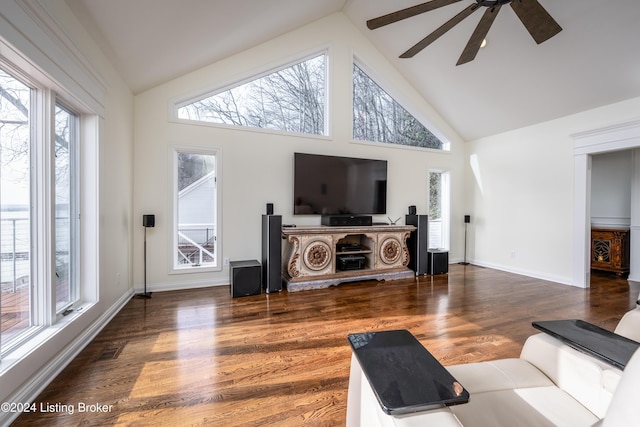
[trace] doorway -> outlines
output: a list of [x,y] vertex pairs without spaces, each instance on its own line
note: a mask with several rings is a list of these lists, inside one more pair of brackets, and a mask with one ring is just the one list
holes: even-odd
[[[633,155],[631,209],[631,248],[632,260],[638,257],[634,255],[640,251],[640,188],[640,142],[640,120],[619,125],[595,130],[573,135],[574,141],[574,226],[573,261],[572,272],[574,285],[585,288],[590,287],[590,237],[591,223],[592,165],[593,155],[623,150],[632,150]],[[629,280],[638,281],[640,266],[632,262]]]

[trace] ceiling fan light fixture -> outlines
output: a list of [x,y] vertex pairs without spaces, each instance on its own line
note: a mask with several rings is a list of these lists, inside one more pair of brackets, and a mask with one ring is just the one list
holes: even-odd
[[[485,11],[463,51],[456,65],[460,65],[473,61],[480,48],[487,46],[485,37],[502,6],[509,4],[526,29],[537,44],[541,43],[554,36],[562,30],[560,26],[537,0],[476,0],[470,5],[461,11],[399,56],[402,58],[411,58],[420,52],[452,28],[479,9],[484,6]],[[450,5],[462,0],[431,0],[426,2],[372,19],[366,22],[368,28],[372,30],[442,7]]]

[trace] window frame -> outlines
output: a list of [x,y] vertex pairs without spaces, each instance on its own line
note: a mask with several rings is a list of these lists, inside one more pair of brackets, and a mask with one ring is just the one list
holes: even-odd
[[30,89],[29,112],[29,161],[29,217],[29,293],[29,326],[19,332],[6,343],[0,329],[0,359],[4,358],[5,355],[18,348],[43,328],[42,322],[46,317],[46,311],[42,304],[45,288],[42,280],[37,280],[38,275],[43,271],[41,265],[37,262],[40,258],[33,253],[39,250],[34,244],[43,225],[34,219],[39,217],[37,196],[34,191],[35,181],[40,178],[37,173],[44,156],[43,152],[45,148],[38,143],[42,138],[43,129],[35,125],[44,117],[43,111],[44,103],[44,88],[34,79],[25,73],[18,67],[0,55],[0,68],[14,79]]
[[[328,140],[332,139],[331,124],[330,90],[331,82],[330,76],[331,58],[331,50],[329,46],[324,46],[320,48],[310,50],[298,55],[292,56],[283,62],[273,63],[255,72],[248,74],[243,78],[230,80],[221,85],[217,85],[210,89],[197,91],[190,94],[172,99],[169,106],[169,122],[220,128],[291,136],[301,136],[309,138]],[[284,131],[282,130],[247,126],[243,126],[205,121],[193,120],[180,118],[178,110],[187,105],[208,98],[267,76],[273,73],[283,70],[321,55],[325,57],[324,77],[325,81],[324,88],[324,134],[316,134]]]
[[427,179],[428,186],[427,195],[427,204],[430,222],[430,224],[433,223],[430,210],[431,202],[431,174],[437,173],[441,175],[440,188],[441,196],[440,205],[441,219],[440,217],[441,237],[441,245],[438,249],[450,250],[451,206],[451,171],[443,169],[429,169]]
[[[97,257],[97,230],[86,232],[92,227],[91,212],[97,213],[97,196],[85,197],[89,193],[81,187],[82,180],[97,186],[97,168],[82,167],[82,161],[90,159],[97,162],[97,120],[63,88],[43,74],[36,72],[30,74],[22,70],[31,70],[30,64],[23,60],[19,61],[0,55],[0,66],[5,72],[31,89],[29,120],[30,132],[29,176],[30,180],[29,210],[30,226],[30,325],[5,344],[0,331],[0,359],[6,359],[15,352],[19,353],[39,344],[39,334],[54,325],[66,323],[66,315],[97,301],[96,260],[90,261],[92,256]],[[75,290],[74,298],[60,308],[56,309],[56,247],[55,166],[55,114],[56,104],[74,115],[75,148],[70,152],[70,160],[73,164],[70,181],[70,189],[74,207],[71,213],[73,217],[72,236],[73,253],[70,257],[72,279]],[[83,208],[87,213],[87,221],[80,223],[80,212]],[[83,144],[89,148],[83,153]],[[87,255],[82,255],[84,245]],[[81,265],[86,260],[87,268]]]
[[[73,123],[70,131],[69,164],[70,169],[69,188],[70,193],[69,221],[69,261],[70,265],[69,278],[71,286],[69,301],[59,308],[56,307],[57,295],[55,291],[53,294],[53,306],[56,316],[63,316],[66,310],[75,305],[82,299],[82,289],[80,285],[80,226],[79,222],[80,216],[79,210],[80,180],[80,143],[81,133],[80,128],[82,116],[77,110],[64,101],[62,97],[54,94],[52,98],[53,104],[53,115],[52,126],[55,119],[55,109],[60,108],[73,117]],[[55,282],[56,272],[56,216],[55,169],[55,129],[50,142],[52,153],[50,157],[53,179],[52,191],[53,237],[52,259],[54,271],[51,281]]]
[[[173,145],[169,147],[170,171],[169,176],[171,180],[169,187],[172,188],[170,202],[170,214],[169,241],[171,245],[170,249],[167,251],[169,260],[168,264],[169,268],[168,274],[177,274],[211,272],[218,272],[223,270],[222,247],[222,149],[219,147],[207,147],[183,145]],[[216,241],[214,253],[215,262],[202,265],[181,266],[177,261],[178,231],[178,158],[179,153],[210,155],[215,157],[215,175],[216,182],[215,189],[216,193],[215,198],[215,237]]]
[[[416,109],[414,105],[410,102],[385,79],[371,67],[354,54],[352,58],[350,85],[351,85],[350,97],[351,103],[351,119],[350,123],[351,127],[350,133],[351,143],[370,145],[383,145],[391,148],[426,151],[451,154],[451,141],[421,113]],[[442,142],[443,148],[439,149],[428,147],[424,147],[379,141],[361,140],[354,138],[354,97],[354,87],[353,68],[355,65],[359,68],[377,85],[399,105],[404,109],[424,127]]]

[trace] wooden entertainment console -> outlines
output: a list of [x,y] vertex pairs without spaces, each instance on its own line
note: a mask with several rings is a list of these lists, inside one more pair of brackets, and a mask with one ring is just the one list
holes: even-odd
[[318,226],[284,227],[281,232],[286,241],[284,245],[283,274],[289,292],[304,290],[325,288],[347,282],[370,280],[391,280],[412,277],[416,274],[407,267],[409,262],[409,251],[407,245],[407,240],[415,226],[387,225],[375,226]]

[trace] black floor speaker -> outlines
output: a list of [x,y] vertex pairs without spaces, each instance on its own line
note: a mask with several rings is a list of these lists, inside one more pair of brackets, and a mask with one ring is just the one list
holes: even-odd
[[233,298],[237,297],[255,295],[261,295],[261,264],[256,260],[245,260],[243,261],[234,261],[230,262],[230,273],[231,295]]
[[262,276],[262,287],[267,293],[278,292],[282,291],[282,257],[281,253],[282,247],[282,216],[278,215],[262,215],[262,265],[263,269]]
[[407,244],[410,258],[408,266],[411,269],[418,275],[423,275],[428,274],[428,215],[418,215],[408,214],[405,220],[406,225],[412,225],[416,227],[416,230],[412,232],[410,236],[407,240]]
[[448,273],[448,250],[433,249],[429,249],[428,253],[429,257],[429,274],[433,275],[444,274]]

